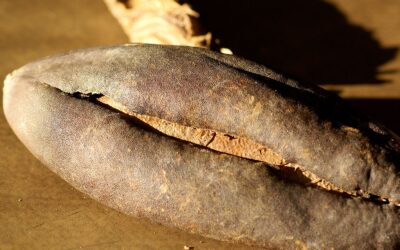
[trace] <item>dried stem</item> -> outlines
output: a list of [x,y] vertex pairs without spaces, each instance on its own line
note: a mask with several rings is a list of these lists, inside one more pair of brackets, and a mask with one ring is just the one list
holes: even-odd
[[119,22],[125,32],[128,36],[130,41],[134,43],[147,43],[173,45],[182,45],[200,47],[209,47],[211,40],[211,34],[199,35],[195,34],[194,28],[196,25],[196,18],[200,15],[192,10],[188,4],[180,4],[173,0],[104,0],[112,14]]

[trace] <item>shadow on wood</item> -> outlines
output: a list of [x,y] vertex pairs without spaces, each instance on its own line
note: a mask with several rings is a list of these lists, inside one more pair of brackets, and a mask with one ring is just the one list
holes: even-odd
[[298,79],[315,83],[346,84],[369,83],[374,84],[384,82],[376,76],[379,66],[395,57],[398,48],[383,48],[370,32],[363,28],[349,23],[344,15],[332,5],[324,1],[317,0],[299,1],[292,0],[270,1],[242,1],[238,0],[226,1],[216,1],[208,0],[196,1],[184,0],[200,13],[200,20],[207,30],[211,31],[214,38],[219,40],[220,44],[214,44],[215,49],[221,46],[230,48],[235,54],[272,67],[277,70],[288,73]]

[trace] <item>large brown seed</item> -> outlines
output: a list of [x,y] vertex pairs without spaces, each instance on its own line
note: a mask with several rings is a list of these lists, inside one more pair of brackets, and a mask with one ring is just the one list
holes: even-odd
[[[84,50],[45,59],[27,65],[9,75],[5,82],[4,97],[5,114],[13,130],[35,156],[75,187],[103,203],[129,214],[146,217],[154,221],[218,239],[270,247],[293,248],[303,245],[309,248],[345,248],[351,246],[396,248],[400,239],[400,219],[397,205],[400,200],[399,161],[399,142],[395,135],[354,113],[339,99],[314,86],[300,84],[264,67],[236,57],[218,54],[204,49],[168,46],[142,45],[126,45],[114,47]],[[246,153],[247,144],[238,152],[220,151],[240,156],[233,156],[209,150],[202,144],[195,146],[137,124],[131,114],[138,114],[167,121],[170,126],[179,125],[245,139],[263,147],[273,156],[257,162],[244,159],[240,152]],[[276,168],[295,166],[316,176],[346,193],[378,196],[388,204],[319,189],[292,182],[281,176]],[[124,108],[112,109],[94,98],[105,96]]]

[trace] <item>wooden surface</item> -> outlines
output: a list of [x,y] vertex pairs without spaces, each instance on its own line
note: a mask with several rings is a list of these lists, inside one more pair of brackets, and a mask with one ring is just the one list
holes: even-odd
[[[212,5],[210,0],[195,4],[195,8],[202,14],[203,22],[220,40],[222,45],[231,48],[233,52],[272,66],[278,69],[306,80],[324,83],[326,87],[339,93],[364,113],[371,115],[400,134],[400,24],[400,1],[396,0],[266,1],[259,1],[243,7],[240,2],[232,1],[229,6]],[[51,172],[29,153],[12,132],[1,112],[0,119],[0,249],[183,249],[185,245],[201,249],[248,249],[247,247],[232,245],[149,223],[148,221],[129,217],[101,205],[75,190]],[[102,1],[86,0],[65,0],[61,1],[41,0],[1,0],[0,5],[0,76],[1,80],[14,69],[38,58],[78,48],[124,43],[127,39],[118,25],[108,12]],[[253,15],[242,16],[240,23],[231,18],[245,10]]]

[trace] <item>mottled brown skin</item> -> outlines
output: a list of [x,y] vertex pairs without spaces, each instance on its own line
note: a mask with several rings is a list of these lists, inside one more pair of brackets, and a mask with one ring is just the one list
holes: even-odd
[[258,65],[238,58],[216,54],[202,49],[147,45],[130,45],[81,51],[32,63],[13,73],[6,81],[4,92],[4,106],[6,117],[16,134],[35,156],[75,187],[105,204],[128,214],[146,217],[153,221],[218,239],[283,249],[293,249],[303,246],[313,249],[329,248],[364,249],[374,248],[395,249],[400,243],[400,218],[398,208],[356,198],[349,198],[329,192],[292,183],[282,178],[268,165],[204,149],[136,126],[122,114],[86,100],[76,98],[66,93],[99,93],[109,96],[134,111],[187,125],[213,129],[235,135],[247,137],[270,147],[291,162],[297,163],[320,176],[349,190],[360,188],[377,195],[395,200],[399,200],[398,153],[395,138],[383,129],[357,118],[337,99],[314,87],[300,85]]
[[317,88],[297,83],[261,66],[236,57],[214,53],[205,49],[169,46],[139,45],[121,46],[80,51],[63,56],[49,58],[26,66],[17,73],[32,76],[38,81],[49,84],[66,92],[99,93],[106,95],[138,113],[150,115],[189,126],[212,129],[226,133],[249,138],[269,147],[289,162],[299,164],[306,169],[346,190],[361,190],[400,202],[400,180],[399,176],[400,156],[399,142],[384,129],[367,121],[363,121],[338,99]]

